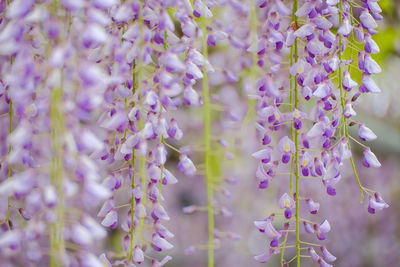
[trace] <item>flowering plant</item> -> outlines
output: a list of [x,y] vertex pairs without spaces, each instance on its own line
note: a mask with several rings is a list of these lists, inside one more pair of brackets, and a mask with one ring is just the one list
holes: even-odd
[[[1,142],[0,218],[1,222],[0,258],[5,267],[26,264],[34,266],[135,266],[143,263],[158,266],[166,265],[173,258],[166,253],[175,247],[174,234],[165,226],[177,224],[178,216],[171,216],[167,207],[172,203],[179,172],[193,182],[204,175],[205,185],[190,189],[189,194],[204,189],[206,205],[184,205],[183,213],[207,212],[207,244],[189,246],[184,252],[190,255],[203,248],[208,251],[208,267],[214,266],[214,250],[220,247],[224,239],[241,240],[235,231],[221,231],[220,217],[236,220],[227,200],[241,197],[230,192],[229,186],[238,183],[242,165],[252,156],[257,165],[254,172],[261,190],[279,182],[285,189],[277,200],[279,210],[253,224],[270,239],[270,245],[254,260],[265,263],[273,254],[281,254],[281,266],[287,266],[296,259],[298,267],[305,256],[325,267],[337,259],[326,246],[300,239],[303,232],[314,234],[318,240],[325,240],[331,226],[327,219],[317,222],[310,218],[324,208],[317,198],[322,195],[309,193],[310,183],[318,181],[328,196],[337,196],[337,185],[343,175],[344,165],[350,162],[363,200],[367,195],[369,214],[389,207],[380,194],[364,186],[358,174],[352,150],[353,141],[363,147],[362,166],[376,168],[382,165],[365,143],[378,138],[372,130],[356,119],[355,106],[360,95],[381,92],[371,76],[382,71],[371,55],[379,53],[379,47],[373,39],[382,16],[378,1],[372,0],[359,2],[343,0],[305,1],[165,0],[66,0],[58,1],[12,0],[0,4],[0,76]],[[288,261],[284,255],[294,247],[296,255]],[[353,137],[348,129],[353,126],[358,127],[358,138]],[[360,85],[357,81],[357,72],[361,74]]]

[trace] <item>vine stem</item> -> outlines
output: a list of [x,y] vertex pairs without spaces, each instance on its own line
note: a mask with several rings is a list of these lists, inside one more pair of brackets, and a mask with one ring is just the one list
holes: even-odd
[[[51,144],[52,154],[50,180],[56,191],[58,198],[58,202],[56,208],[57,221],[50,223],[50,267],[60,267],[64,265],[64,256],[66,244],[64,238],[65,211],[64,186],[64,144],[65,122],[63,104],[64,93],[63,86],[63,79],[64,67],[61,71],[60,83],[58,87],[52,88],[51,95],[50,104]],[[58,15],[58,2],[54,0],[52,7],[52,16],[57,17]],[[61,35],[58,42],[62,43],[64,42],[64,38]],[[68,30],[67,39],[69,36],[69,32]]]
[[[289,188],[290,196],[294,195],[293,194],[293,171],[294,159],[292,156],[291,161],[289,176]],[[293,112],[293,76],[289,73],[290,88],[289,92],[290,112]],[[283,267],[284,261],[284,257],[285,247],[287,240],[288,235],[286,235],[284,240],[283,242],[283,246],[281,254],[281,264]],[[294,133],[293,120],[291,120],[290,131],[292,141],[294,138]],[[289,62],[290,60],[290,66],[292,66],[293,62],[293,46],[291,46],[290,51],[290,57]],[[294,15],[294,8],[292,12]]]
[[[129,258],[129,261],[132,262],[133,258],[134,236],[134,226],[135,204],[135,197],[133,191],[135,188],[135,159],[136,161],[135,152],[135,147],[132,147],[132,154],[131,161],[130,165],[132,166],[132,172],[131,187],[130,185],[131,191],[131,203],[126,205],[130,206],[131,214],[130,237],[130,246],[128,254]],[[132,83],[132,95],[134,95],[136,91],[137,87],[136,78],[136,59],[133,60]],[[126,112],[128,115],[128,102],[126,97],[125,99],[125,106]],[[122,35],[124,35],[125,31],[125,24],[123,24],[122,27]],[[127,129],[126,127],[124,134],[124,142],[126,139],[126,135],[128,127]],[[135,103],[133,100],[132,107],[135,107]],[[124,87],[126,88],[126,80],[124,83]],[[124,40],[126,39],[122,38],[122,42],[126,41]]]
[[[339,84],[341,101],[342,111],[342,123],[344,126],[344,130],[345,136],[347,140],[347,145],[350,152],[351,150],[351,145],[350,145],[348,129],[347,120],[345,116],[344,117],[345,105],[345,100],[346,94],[343,89],[342,80],[342,66],[341,68],[342,60],[342,35],[339,35],[339,51],[338,55],[339,61],[339,69],[338,67],[339,74]],[[362,203],[364,198],[363,189],[361,182],[357,173],[352,155],[351,154],[350,159],[350,160],[354,174],[358,183],[361,196],[360,203]],[[339,5],[340,12],[339,13],[339,21],[341,25],[343,14],[343,0],[340,0]],[[351,11],[351,6],[350,9]]]
[[54,267],[63,266],[63,255],[65,247],[63,234],[64,224],[64,202],[63,181],[64,171],[63,158],[64,150],[63,146],[64,120],[63,112],[61,109],[62,105],[63,91],[61,87],[53,90],[51,94],[50,114],[51,120],[51,142],[53,153],[51,164],[51,184],[55,187],[58,197],[58,201],[56,210],[57,220],[50,225],[50,246],[51,250],[50,257],[50,266]]
[[[300,251],[300,238],[299,215],[299,178],[300,180],[299,173],[299,151],[298,136],[299,134],[297,129],[294,130],[295,150],[295,193],[295,201],[296,215],[295,219],[296,223],[296,251],[297,267],[300,267],[301,262]],[[296,82],[297,73],[294,77],[294,103],[295,109],[298,109],[299,102],[298,91],[297,80]],[[297,29],[297,17],[295,13],[297,10],[298,4],[297,0],[294,0],[293,4],[292,17],[292,22],[293,20]],[[297,63],[298,59],[298,42],[297,37],[294,42],[294,62]]]
[[[293,112],[293,77],[290,73],[289,81],[290,79],[290,94],[289,98],[290,104],[290,112]],[[294,161],[292,157],[291,160],[290,173],[289,184],[290,196],[294,195],[293,194],[293,180],[292,182],[293,165]],[[293,120],[291,120],[291,126],[290,130],[291,134],[291,138],[293,141],[294,137],[294,133]],[[293,46],[291,46],[290,53],[290,66],[292,66],[293,62]],[[293,15],[294,13],[295,12],[293,8]]]
[[[158,203],[162,202],[161,201],[162,193],[162,181],[164,173],[164,164],[161,164],[161,169],[159,185],[159,192]],[[167,42],[168,34],[166,29],[165,28],[164,37],[164,44],[163,46],[165,52],[167,49]],[[162,136],[161,134],[161,140],[160,140],[163,145],[165,143],[163,134]],[[164,67],[165,69],[165,64]]]
[[[257,43],[257,17],[255,5],[255,1],[254,0],[250,0],[250,29],[251,39],[254,44]],[[256,87],[257,65],[257,50],[255,49],[252,53],[252,63],[250,73],[250,77],[252,89],[252,93],[254,93],[254,88]],[[252,117],[254,114],[256,101],[253,99],[249,99],[249,103],[248,110],[246,116],[245,121],[252,121]]]
[[[143,57],[142,53],[144,44],[143,43],[144,30],[143,29],[143,5],[144,5],[143,1],[140,1],[139,16],[139,26],[140,30],[139,39],[139,49],[137,69],[137,85],[140,93],[139,97],[139,101],[142,102],[143,88],[141,87],[142,77],[142,57]],[[146,188],[146,184],[145,157],[140,157],[140,173],[141,189],[143,193],[142,204],[146,206],[147,199]],[[144,217],[139,217],[139,223],[138,230],[141,235],[142,243],[144,240]],[[144,114],[141,113],[139,124],[139,129],[144,129]]]
[[[209,89],[207,68],[206,64],[203,64],[203,115],[204,125],[205,161],[206,178],[207,190],[207,200],[208,222],[208,267],[214,267],[214,208],[212,203],[213,201],[213,182],[211,170],[211,146],[210,129],[211,125],[210,106]],[[206,62],[208,56],[207,33],[207,19],[203,17],[202,30],[203,34],[202,43],[202,53]]]
[[[134,234],[134,225],[135,205],[135,197],[133,191],[134,188],[135,190],[135,159],[136,161],[135,152],[135,147],[133,147],[132,150],[132,155],[131,162],[133,173],[132,172],[131,191],[131,201],[130,206],[131,212],[131,216],[130,237],[130,242],[129,259],[131,263],[133,256]],[[133,96],[135,93],[137,88],[136,77],[136,62],[134,59],[133,64],[133,87],[132,85]],[[135,106],[135,102],[133,100],[133,107]]]

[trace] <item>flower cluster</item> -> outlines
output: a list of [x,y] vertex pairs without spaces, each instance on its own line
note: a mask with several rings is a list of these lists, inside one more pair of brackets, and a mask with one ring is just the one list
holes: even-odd
[[[360,7],[356,2],[344,1],[293,1],[290,5],[278,0],[270,2],[261,1],[257,3],[261,32],[258,38],[257,51],[258,66],[265,72],[257,81],[255,94],[257,114],[256,126],[262,149],[252,154],[259,164],[256,174],[261,189],[267,188],[270,182],[276,177],[289,176],[289,190],[279,198],[278,205],[283,211],[283,216],[287,221],[280,232],[273,227],[273,215],[262,221],[255,221],[256,227],[272,239],[269,249],[263,254],[255,257],[257,261],[266,262],[272,254],[283,253],[286,248],[296,247],[296,256],[287,262],[282,255],[282,265],[296,259],[299,267],[302,247],[307,245],[312,260],[323,266],[329,266],[335,259],[325,247],[321,247],[323,257],[318,256],[313,247],[318,245],[300,241],[300,222],[304,223],[305,233],[316,233],[318,240],[324,240],[330,226],[327,220],[320,224],[311,221],[301,216],[299,206],[304,202],[311,214],[316,214],[321,206],[310,197],[304,189],[307,182],[319,180],[323,184],[328,195],[333,196],[337,194],[335,186],[342,178],[342,166],[349,160],[359,185],[362,201],[364,192],[369,195],[369,213],[388,207],[379,194],[362,186],[356,171],[350,145],[351,140],[364,147],[364,157],[362,162],[365,167],[380,167],[380,163],[372,151],[360,141],[373,141],[377,136],[365,125],[356,121],[354,107],[360,94],[381,92],[370,76],[382,71],[370,54],[379,53],[379,48],[372,38],[378,25],[375,20],[382,19],[377,1],[364,1]],[[357,58],[358,70],[362,75],[360,87],[352,76],[356,76],[354,54]],[[359,141],[350,135],[348,126],[359,125],[358,136]],[[287,244],[290,231],[296,232],[293,246]],[[270,141],[276,137],[278,141],[276,146]],[[294,224],[294,230],[288,230],[291,224]]]
[[[8,204],[2,212],[3,236],[4,257],[13,262],[33,261],[39,264],[49,261],[51,266],[102,266],[112,255],[105,254],[99,260],[89,248],[108,234],[103,227],[116,228],[119,224],[125,235],[122,242],[126,259],[119,261],[128,264],[144,262],[145,250],[152,246],[155,251],[169,250],[174,246],[166,240],[174,236],[161,223],[170,219],[162,205],[162,186],[177,183],[176,177],[165,166],[168,146],[180,154],[178,169],[187,175],[196,174],[196,168],[188,156],[168,144],[172,140],[180,140],[183,134],[171,112],[182,104],[199,105],[199,97],[192,87],[203,75],[201,69],[208,62],[192,44],[197,37],[198,28],[192,17],[193,8],[185,1],[162,3],[155,1],[87,1],[36,2],[16,0],[2,7],[4,14],[1,25],[2,97],[2,110],[8,110],[9,120],[1,121],[8,126],[7,148],[2,148],[5,161],[1,169],[2,177],[9,177],[0,184],[3,202]],[[183,37],[177,36],[174,21],[190,28]],[[94,216],[98,202],[105,202],[96,216],[103,218],[100,225]],[[160,266],[169,260],[168,256],[162,261],[152,258],[153,266]],[[23,258],[15,258],[21,249],[32,251]],[[45,240],[50,240],[49,249],[38,249]]]

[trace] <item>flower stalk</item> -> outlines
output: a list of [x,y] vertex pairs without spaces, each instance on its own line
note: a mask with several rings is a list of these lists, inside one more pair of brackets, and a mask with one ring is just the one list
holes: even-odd
[[64,123],[64,117],[62,107],[63,92],[62,88],[57,88],[52,90],[51,97],[50,111],[51,121],[51,140],[53,155],[51,165],[51,184],[55,187],[58,197],[58,202],[56,208],[56,213],[57,217],[55,222],[51,223],[50,228],[50,266],[53,267],[63,266],[63,257],[65,245],[64,242],[64,198],[63,185],[64,167],[63,160],[64,150],[63,145]]
[[[300,267],[301,260],[300,253],[300,228],[299,221],[300,223],[299,210],[299,182],[300,178],[299,175],[299,144],[298,140],[299,134],[298,129],[294,129],[295,156],[294,162],[295,166],[295,207],[296,213],[295,211],[296,231],[296,252],[297,266]],[[297,73],[294,77],[294,106],[297,111],[299,104],[298,87],[297,78]],[[297,19],[296,12],[298,8],[298,4],[297,0],[294,0],[293,4],[292,19],[294,23],[296,29],[297,27]],[[298,41],[295,37],[294,44],[294,63],[296,64],[298,60]],[[293,120],[291,126],[292,131],[293,133]]]
[[[133,257],[134,237],[134,225],[135,205],[135,197],[133,191],[135,188],[135,171],[136,173],[135,166],[135,159],[136,161],[135,152],[135,147],[132,147],[132,156],[131,160],[132,170],[131,193],[131,201],[130,205],[131,213],[130,237],[130,239],[129,261],[132,262]],[[136,72],[135,68],[136,68],[135,60],[134,59],[133,68],[133,81],[132,90],[132,92],[134,96],[137,87],[136,80]],[[134,107],[135,106],[135,102],[133,102],[132,106]]]
[[[348,150],[351,151],[351,148],[348,130],[347,119],[345,116],[345,102],[346,92],[344,92],[343,87],[342,81],[343,77],[342,68],[342,36],[343,35],[339,34],[339,48],[338,55],[339,61],[338,72],[338,80],[340,91],[341,102],[342,112],[342,123],[344,126],[344,133],[347,140],[347,142]],[[362,185],[357,173],[352,155],[351,154],[350,159],[350,160],[354,174],[358,183],[361,196],[360,203],[362,203],[364,198],[363,189]],[[341,25],[343,20],[343,18],[342,20],[343,14],[343,0],[339,0],[339,10],[340,8],[339,17],[339,21]],[[352,7],[350,6],[350,11]]]
[[[204,128],[205,162],[206,181],[207,189],[207,202],[208,224],[208,267],[214,267],[214,218],[213,195],[213,182],[211,160],[211,142],[210,131],[211,123],[210,104],[209,89],[207,68],[206,64],[203,64],[203,116]],[[202,26],[203,37],[202,42],[202,53],[206,62],[208,56],[207,33],[207,19],[203,17]]]
[[[139,15],[139,48],[138,61],[136,66],[137,70],[137,78],[136,80],[139,93],[139,97],[140,105],[142,106],[143,91],[142,84],[142,75],[143,45],[144,47],[143,38],[144,34],[143,23],[144,25],[143,18],[143,9],[144,3],[140,0]],[[143,192],[142,202],[145,207],[146,205],[147,198],[146,189],[146,159],[143,155],[140,158],[140,173],[141,189]],[[140,217],[139,222],[138,231],[141,236],[142,244],[144,241],[144,217]],[[139,124],[139,130],[142,130],[144,127],[144,114],[141,114]]]

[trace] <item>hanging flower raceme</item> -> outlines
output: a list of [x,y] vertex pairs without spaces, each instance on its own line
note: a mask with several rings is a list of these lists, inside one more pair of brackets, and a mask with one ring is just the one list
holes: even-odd
[[[117,214],[107,226],[112,228],[120,225],[125,234],[123,245],[126,257],[125,262],[141,263],[143,256],[149,253],[150,244],[155,251],[170,250],[173,246],[168,240],[175,236],[161,224],[170,219],[162,204],[163,199],[162,192],[164,186],[177,183],[177,179],[166,167],[169,151],[180,154],[180,161],[177,168],[186,175],[193,176],[197,169],[186,153],[182,153],[171,145],[182,138],[183,134],[175,118],[171,116],[171,111],[177,109],[183,103],[195,106],[199,104],[199,98],[192,87],[197,79],[202,78],[201,66],[206,62],[195,48],[186,49],[191,40],[177,37],[174,21],[176,19],[186,22],[192,18],[190,14],[191,10],[183,0],[168,4],[130,1],[125,1],[120,8],[111,9],[111,13],[118,29],[113,31],[119,38],[119,47],[113,51],[113,57],[107,60],[112,72],[124,79],[117,86],[108,88],[104,98],[111,107],[105,111],[101,123],[108,131],[108,148],[103,152],[102,159],[109,164],[111,173],[109,179],[113,196],[104,205],[124,196],[121,204],[116,206],[129,206],[127,211],[113,208],[106,214],[104,220],[111,214]],[[162,266],[168,259],[160,262],[153,260],[154,266]],[[154,73],[153,79],[149,79],[148,72]],[[186,60],[181,59],[186,52]],[[173,8],[180,12],[172,13]],[[98,214],[104,217],[104,213]]]
[[[292,4],[292,11],[280,1],[269,2],[259,6],[259,12],[262,25],[266,24],[272,26],[266,30],[269,42],[260,41],[257,55],[263,55],[267,51],[268,59],[264,59],[261,67],[267,65],[266,72],[274,73],[274,79],[270,79],[268,74],[257,81],[256,88],[257,128],[263,147],[252,155],[260,163],[256,175],[260,181],[259,188],[266,188],[274,176],[265,171],[271,168],[271,162],[277,163],[275,168],[283,171],[289,169],[290,192],[282,195],[277,204],[284,211],[283,216],[288,220],[292,219],[292,210],[299,212],[300,201],[305,200],[310,214],[316,214],[320,208],[320,204],[312,200],[311,196],[302,196],[302,178],[319,178],[310,180],[320,180],[326,188],[327,195],[334,196],[339,193],[335,188],[337,183],[341,180],[343,164],[349,160],[353,167],[354,174],[359,184],[361,194],[371,194],[372,191],[363,187],[356,171],[350,145],[352,138],[347,127],[354,125],[356,115],[355,106],[359,93],[376,93],[380,91],[370,75],[381,73],[381,69],[370,54],[379,53],[379,48],[372,38],[378,26],[374,20],[382,20],[381,11],[376,1],[364,5],[358,18],[354,18],[349,1],[328,1],[323,6],[318,2],[306,2],[294,0]],[[358,41],[364,45],[364,51],[358,51],[358,67],[362,75],[362,82],[357,93],[358,83],[352,78],[353,72],[349,70],[354,60],[344,58],[344,51],[353,49],[351,43],[355,41],[352,32]],[[309,225],[304,219],[306,233],[316,233],[318,239],[323,240],[330,229],[329,223]],[[365,146],[362,164],[367,167],[380,167],[380,163],[370,148]],[[377,136],[365,124],[359,123],[358,138],[362,141],[373,141]],[[369,212],[373,213],[388,206],[385,202],[370,195]],[[299,220],[303,220],[300,214],[295,214],[296,249],[297,264],[300,264]],[[322,258],[311,249],[310,256],[322,266],[331,266],[326,262],[332,262],[334,257],[327,256]],[[276,59],[289,56],[289,67],[285,69],[280,66],[285,63]],[[273,132],[279,141],[276,146],[272,146],[269,141]],[[309,111],[303,103],[312,100],[316,103]],[[267,260],[273,253],[271,251],[260,258]],[[291,22],[286,20],[291,12]],[[282,78],[289,75],[289,80]],[[294,200],[289,196],[293,194]]]
[[[87,58],[93,46],[99,47],[107,43],[101,34],[89,35],[94,31],[101,33],[105,30],[96,23],[88,31],[87,39],[78,38],[80,32],[89,27],[78,15],[69,25],[69,6],[52,3],[40,3],[17,1],[12,1],[6,12],[10,20],[2,23],[10,26],[18,21],[19,36],[14,36],[8,40],[18,40],[17,50],[10,51],[11,71],[5,76],[11,98],[10,107],[16,111],[12,117],[15,123],[8,139],[10,146],[16,149],[11,150],[8,158],[13,174],[10,178],[11,185],[19,181],[24,183],[15,187],[14,193],[15,199],[10,196],[10,206],[17,207],[22,219],[27,221],[24,226],[19,218],[15,218],[13,225],[25,234],[18,236],[30,252],[17,260],[21,262],[28,261],[41,265],[49,261],[53,264],[76,262],[85,266],[85,260],[78,259],[84,254],[94,257],[87,248],[106,236],[106,232],[98,222],[92,218],[92,209],[98,202],[108,198],[111,193],[102,185],[101,168],[96,163],[96,156],[92,156],[103,149],[103,141],[92,132],[97,130],[95,115],[92,110],[101,107],[102,100],[93,96],[93,86],[99,92],[104,91],[111,81],[95,63]],[[65,250],[65,242],[80,246],[81,250],[74,252]],[[48,251],[39,249],[42,242],[49,243]],[[76,65],[86,65],[86,70],[77,70]],[[79,7],[91,10],[90,4]],[[47,226],[53,234],[46,234]],[[24,79],[20,78],[21,73],[25,73]],[[73,220],[64,221],[67,216]],[[77,90],[78,83],[82,90]],[[84,103],[89,98],[93,101]]]

